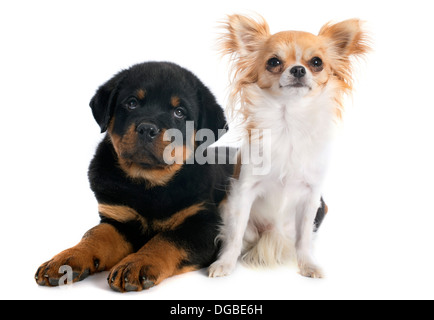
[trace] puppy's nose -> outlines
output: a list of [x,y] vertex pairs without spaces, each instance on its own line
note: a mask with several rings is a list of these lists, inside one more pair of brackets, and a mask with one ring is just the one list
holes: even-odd
[[301,66],[294,66],[290,71],[291,74],[296,78],[301,78],[305,76],[306,75],[306,71],[305,67]]
[[138,125],[136,130],[139,135],[145,138],[152,140],[156,138],[160,132],[160,130],[156,125],[149,123],[140,123],[142,124]]

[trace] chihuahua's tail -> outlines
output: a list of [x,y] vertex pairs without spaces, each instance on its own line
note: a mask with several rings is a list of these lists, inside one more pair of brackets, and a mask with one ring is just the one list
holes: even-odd
[[[295,248],[295,244],[294,239],[290,238],[287,233],[277,229],[271,229],[263,232],[259,235],[256,232],[252,233],[256,236],[245,237],[244,242],[244,251],[241,258],[242,262],[251,267],[271,267],[283,264],[292,263],[296,261]],[[317,233],[329,209],[321,197],[321,207],[318,209],[313,228],[313,232]]]
[[294,251],[294,245],[290,239],[286,237],[276,230],[270,230],[262,233],[258,241],[252,245],[248,246],[241,258],[242,262],[251,267],[272,267],[294,261],[295,256],[293,255]]

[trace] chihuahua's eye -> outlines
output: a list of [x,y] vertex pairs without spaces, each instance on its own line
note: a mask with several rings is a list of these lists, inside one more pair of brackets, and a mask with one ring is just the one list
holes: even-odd
[[275,68],[281,65],[283,63],[277,58],[271,58],[267,63],[268,67]]
[[279,73],[283,71],[283,65],[282,61],[275,57],[270,59],[267,62],[267,70],[272,73]]
[[323,66],[323,62],[319,57],[315,57],[310,61],[312,62],[310,62],[313,67],[317,68],[321,68]]
[[131,111],[137,108],[138,106],[138,102],[136,98],[130,98],[130,100],[129,98],[125,104],[125,107],[130,111]]
[[185,118],[186,114],[184,110],[185,109],[180,108],[176,108],[174,112],[174,116],[179,119],[181,119]]

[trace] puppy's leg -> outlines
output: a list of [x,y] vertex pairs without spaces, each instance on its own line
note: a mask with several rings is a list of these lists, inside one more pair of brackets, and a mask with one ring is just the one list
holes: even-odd
[[250,216],[250,212],[253,204],[257,196],[252,188],[246,188],[243,190],[239,190],[238,182],[235,182],[234,189],[228,199],[228,202],[223,209],[223,224],[219,238],[222,242],[222,247],[218,261],[212,264],[209,270],[209,277],[220,277],[230,275],[235,268],[238,259],[241,254],[243,245],[243,240],[247,227]]
[[215,212],[203,211],[188,219],[180,226],[174,230],[162,232],[157,235],[147,243],[137,252],[128,256],[112,268],[108,279],[110,287],[114,290],[119,292],[138,291],[149,289],[154,286],[159,284],[169,277],[196,270],[209,266],[210,263],[215,260],[217,253],[217,247],[214,241],[218,233],[217,227],[220,219],[215,208]]
[[42,286],[58,286],[60,278],[65,275],[59,271],[61,266],[70,266],[73,272],[73,282],[80,281],[92,274],[109,269],[126,256],[132,252],[132,247],[116,229],[116,228],[109,224],[102,223],[88,231],[83,237],[80,243],[75,246],[60,253],[49,261],[41,265],[36,272],[35,279],[37,283]]
[[113,267],[108,278],[109,284],[112,289],[119,292],[132,291],[139,291],[150,288],[157,285],[165,279],[174,275],[183,273],[190,270],[182,270],[182,263],[187,257],[187,252],[164,235],[160,234],[151,240],[137,252],[128,256]]
[[304,200],[300,204],[297,209],[296,224],[297,235],[296,244],[296,250],[298,265],[300,269],[300,274],[306,277],[315,278],[323,278],[323,271],[315,264],[312,252],[313,248],[313,241],[314,223],[317,212],[320,205],[319,200],[320,196],[316,194],[310,195]]

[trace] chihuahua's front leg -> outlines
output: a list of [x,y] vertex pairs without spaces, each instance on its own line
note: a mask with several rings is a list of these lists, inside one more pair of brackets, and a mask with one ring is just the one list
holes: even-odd
[[313,193],[303,200],[297,211],[296,222],[297,237],[296,244],[296,248],[297,260],[301,275],[306,277],[315,278],[323,278],[323,272],[315,263],[312,252],[313,248],[313,227],[317,211],[320,204],[317,199],[320,199],[320,194]]
[[222,246],[219,258],[215,263],[210,266],[209,271],[209,277],[223,277],[231,274],[235,268],[239,257],[241,255],[243,244],[243,240],[247,227],[250,216],[250,213],[253,203],[257,196],[254,190],[249,187],[243,187],[240,181],[236,181],[233,186],[233,191],[229,197],[227,203],[222,207],[223,219],[223,226],[218,239],[222,241]]

